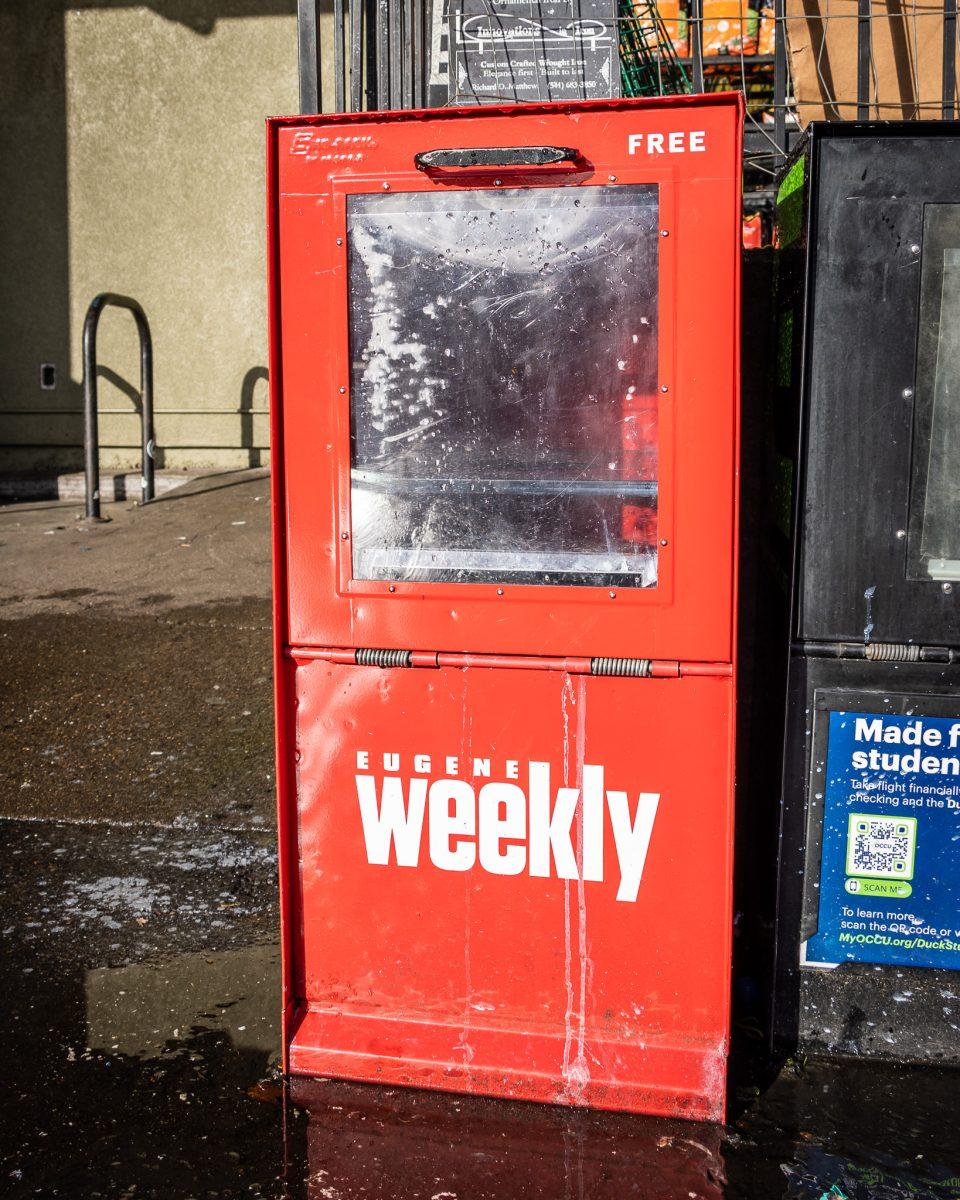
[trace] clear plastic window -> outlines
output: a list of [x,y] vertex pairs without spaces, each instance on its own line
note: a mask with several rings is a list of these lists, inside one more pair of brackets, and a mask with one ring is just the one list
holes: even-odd
[[607,188],[505,189],[351,196],[348,205],[352,537],[354,577],[361,579],[648,586],[657,582],[657,402],[658,194],[655,185]]
[[925,207],[918,350],[913,490],[911,498],[910,577],[949,581],[960,581],[960,205],[929,205]]

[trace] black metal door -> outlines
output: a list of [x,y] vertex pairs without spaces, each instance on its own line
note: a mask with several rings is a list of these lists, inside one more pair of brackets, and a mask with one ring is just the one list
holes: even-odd
[[803,641],[895,642],[934,645],[960,645],[960,137],[949,124],[916,123],[899,127],[845,125],[816,127],[811,146],[810,304],[805,351],[805,443],[801,461],[800,554],[796,635]]

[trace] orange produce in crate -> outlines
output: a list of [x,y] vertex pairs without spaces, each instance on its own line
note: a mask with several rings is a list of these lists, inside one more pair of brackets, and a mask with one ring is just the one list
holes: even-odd
[[741,0],[703,0],[703,51],[705,55],[732,54],[756,54],[757,42],[759,20],[757,11],[749,7]]
[[764,3],[760,9],[758,41],[758,54],[763,55],[773,55],[775,50],[775,24],[774,9],[772,4]]

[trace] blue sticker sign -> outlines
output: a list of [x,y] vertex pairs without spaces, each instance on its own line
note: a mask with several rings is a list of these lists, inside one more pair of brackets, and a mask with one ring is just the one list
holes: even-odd
[[960,718],[833,711],[829,713],[828,743],[823,791],[823,820],[818,932],[805,943],[804,963],[828,965],[851,961],[919,967],[960,969]]

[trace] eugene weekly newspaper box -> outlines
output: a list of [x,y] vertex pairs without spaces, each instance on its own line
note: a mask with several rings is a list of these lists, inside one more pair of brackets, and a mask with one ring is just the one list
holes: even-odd
[[272,120],[269,131],[277,697],[286,1063],[292,1072],[716,1119],[724,1112],[731,946],[741,101],[733,94],[657,101],[612,101]]

